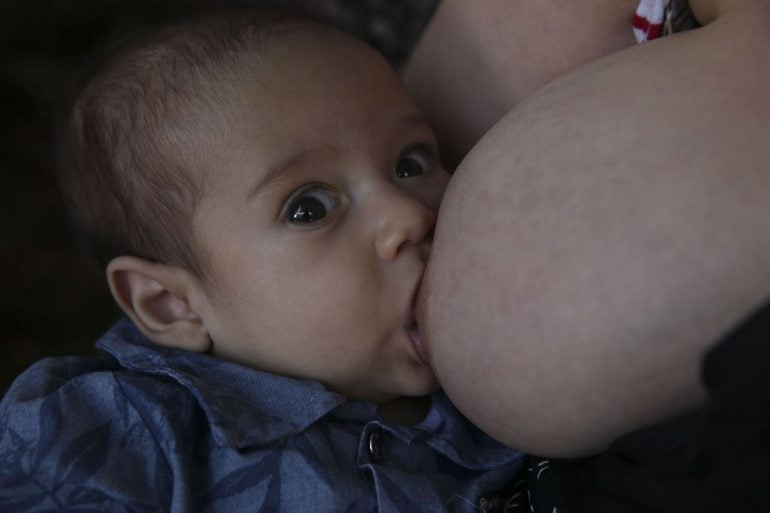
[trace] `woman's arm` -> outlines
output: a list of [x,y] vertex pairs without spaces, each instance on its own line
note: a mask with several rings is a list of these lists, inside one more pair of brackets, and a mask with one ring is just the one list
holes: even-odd
[[405,83],[437,130],[446,166],[453,169],[481,136],[504,114],[530,93],[550,80],[595,58],[632,45],[635,41],[629,24],[638,0],[586,0],[579,2],[556,2],[524,0],[443,0],[417,45],[403,73]]

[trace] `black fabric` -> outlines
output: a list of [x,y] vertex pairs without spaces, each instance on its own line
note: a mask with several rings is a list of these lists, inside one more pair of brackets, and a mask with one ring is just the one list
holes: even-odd
[[512,495],[505,503],[505,507],[497,511],[505,513],[576,513],[580,511],[582,498],[586,488],[590,481],[593,459],[569,460],[554,460],[530,456],[527,461],[527,465],[519,480],[514,486]]
[[590,483],[586,490],[582,510],[588,513],[632,513],[648,512],[663,513],[770,512],[770,302],[729,335],[706,355],[703,367],[703,379],[710,396],[709,403],[699,411],[673,419],[623,437],[615,442],[607,453],[600,455],[592,465]]
[[712,465],[703,482],[703,492],[698,511],[707,512],[770,512],[770,303],[749,321],[738,329],[728,339],[709,354],[705,363],[705,383],[713,398],[712,405],[706,415],[707,427],[704,451]]
[[680,512],[689,511],[695,497],[700,495],[703,481],[708,467],[703,450],[705,426],[701,414],[693,414],[665,422],[623,437],[614,443],[608,452],[599,456],[593,468],[593,477],[584,499],[583,511],[592,512],[634,513],[647,512]]
[[575,513],[770,513],[770,302],[750,317],[706,354],[702,368],[703,381],[709,394],[709,402],[701,409],[629,434],[618,439],[608,451],[593,458],[573,461],[559,461],[530,457],[528,467],[516,489],[516,499],[505,512]]

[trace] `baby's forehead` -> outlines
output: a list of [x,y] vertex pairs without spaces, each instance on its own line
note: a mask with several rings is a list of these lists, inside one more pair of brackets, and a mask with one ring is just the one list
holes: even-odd
[[275,21],[264,21],[255,16],[253,20],[233,20],[231,14],[206,18],[159,29],[129,41],[125,48],[107,61],[104,74],[108,78],[160,85],[159,89],[173,98],[178,91],[182,96],[193,97],[200,92],[196,84],[232,82],[238,79],[252,80],[266,64],[280,59],[296,68],[305,66],[314,60],[325,59],[330,60],[353,49],[369,48],[356,38],[333,27],[319,22],[297,18],[281,18]]
[[[165,145],[172,156],[184,159],[183,167],[193,169],[243,151],[244,139],[226,136],[244,127],[263,127],[262,133],[254,133],[254,138],[263,137],[271,127],[269,116],[278,114],[274,108],[277,98],[281,96],[281,115],[300,126],[307,113],[306,107],[318,99],[317,91],[322,88],[327,99],[347,82],[345,101],[364,96],[372,89],[362,83],[343,80],[352,75],[383,78],[383,73],[392,76],[378,82],[381,88],[389,84],[400,87],[394,72],[384,59],[372,49],[352,36],[316,23],[303,24],[245,45],[219,41],[224,34],[215,33],[212,37],[221,47],[212,49],[204,44],[197,55],[177,55],[177,59],[187,66],[187,72],[167,73],[160,94],[167,94],[166,104],[157,109],[165,112],[164,137],[169,144]],[[179,45],[179,52],[190,51],[190,45]],[[265,117],[262,123],[255,122],[255,117]],[[287,90],[296,96],[287,98]],[[193,33],[186,37],[201,37]]]
[[[239,48],[224,55],[202,55],[197,58],[201,65],[190,67],[189,76],[177,76],[177,83],[172,85],[182,90],[188,87],[190,99],[207,100],[214,108],[233,104],[237,109],[246,89],[252,98],[259,97],[269,100],[275,92],[274,88],[258,86],[293,85],[299,82],[315,84],[321,87],[336,78],[327,72],[334,68],[339,74],[364,73],[373,68],[387,69],[387,73],[394,73],[383,57],[370,47],[353,36],[328,26],[312,23],[295,27],[246,48]],[[197,85],[187,86],[191,79],[196,79]]]
[[[303,30],[285,34],[260,48],[258,54],[241,54],[222,63],[215,63],[192,96],[204,102],[210,108],[209,117],[252,115],[255,102],[271,108],[276,96],[297,95],[285,103],[286,115],[298,116],[298,122],[303,118],[302,105],[304,100],[317,97],[321,91],[328,93],[330,89],[339,92],[339,102],[372,92],[372,81],[378,81],[377,87],[381,89],[402,89],[401,84],[392,68],[381,55],[364,43],[349,35],[325,27],[319,31]],[[356,81],[347,80],[351,77],[361,77]]]

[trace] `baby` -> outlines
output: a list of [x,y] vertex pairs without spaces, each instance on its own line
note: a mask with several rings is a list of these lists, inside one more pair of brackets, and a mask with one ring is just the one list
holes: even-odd
[[124,49],[88,83],[75,103],[61,146],[61,182],[79,229],[104,264],[111,293],[126,315],[96,345],[109,357],[47,359],[20,375],[0,406],[0,505],[17,511],[95,509],[102,511],[480,511],[506,502],[500,493],[517,476],[522,455],[491,440],[460,416],[438,389],[436,379],[422,352],[414,309],[440,200],[449,177],[438,161],[435,136],[385,60],[354,38],[317,23],[274,13],[241,11],[215,15],[165,28]]

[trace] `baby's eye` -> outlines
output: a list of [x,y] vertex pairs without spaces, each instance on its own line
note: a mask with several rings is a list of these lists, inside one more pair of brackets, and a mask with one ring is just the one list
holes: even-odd
[[408,178],[423,175],[429,172],[435,166],[433,153],[428,146],[418,146],[407,151],[400,157],[396,167],[396,175],[400,178]]
[[309,224],[317,222],[329,215],[340,203],[340,199],[335,196],[331,191],[321,188],[314,188],[302,192],[297,196],[289,201],[285,219],[292,224]]

